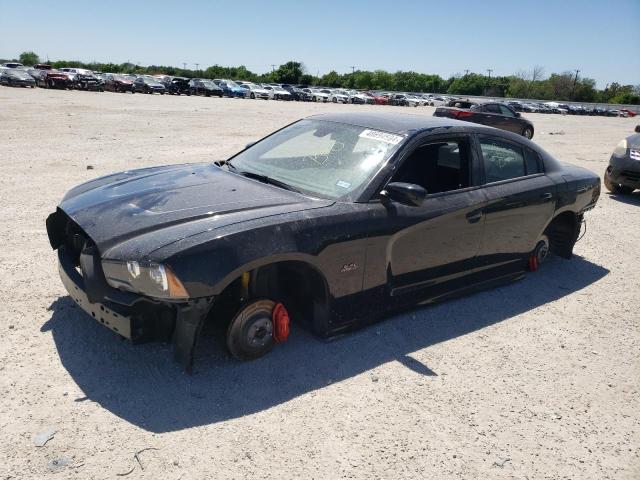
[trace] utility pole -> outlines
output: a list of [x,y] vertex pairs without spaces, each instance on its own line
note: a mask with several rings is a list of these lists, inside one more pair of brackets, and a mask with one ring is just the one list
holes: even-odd
[[487,96],[490,92],[491,94],[490,83],[491,85],[490,79],[491,81],[491,74],[493,70],[494,69],[487,69],[488,75],[487,87],[485,88],[484,95]]
[[352,70],[352,74],[356,73],[355,72],[355,70],[356,66],[351,66]]
[[275,70],[275,66],[277,66],[275,64],[271,64],[272,68],[272,74]]
[[195,63],[196,69],[196,71],[199,71],[199,63]]
[[186,70],[186,67],[187,63],[185,62],[183,62],[183,70]]
[[465,69],[464,72],[465,70],[465,77],[468,75],[469,71],[469,69]]
[[575,71],[576,73],[574,79],[571,97],[573,101],[575,98],[575,90],[577,82],[579,71],[581,70],[577,69]]

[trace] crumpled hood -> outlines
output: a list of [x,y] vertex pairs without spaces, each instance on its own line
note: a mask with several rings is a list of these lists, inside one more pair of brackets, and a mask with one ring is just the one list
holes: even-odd
[[212,164],[187,164],[128,171],[100,178],[78,186],[68,192],[59,206],[72,220],[78,224],[95,243],[103,256],[108,257],[108,250],[126,242],[145,243],[135,247],[140,254],[145,254],[181,238],[235,223],[278,214],[321,207],[331,205],[330,201],[314,199],[226,171]]
[[640,133],[629,136],[627,137],[626,137],[628,148],[636,150],[640,150]]

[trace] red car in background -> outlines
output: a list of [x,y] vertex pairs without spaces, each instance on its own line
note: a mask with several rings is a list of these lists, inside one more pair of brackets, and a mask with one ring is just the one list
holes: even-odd
[[375,104],[380,105],[386,105],[390,102],[389,101],[388,97],[384,96],[383,95],[371,92],[366,92],[373,97],[374,101]]
[[619,111],[623,116],[628,117],[634,117],[638,114],[637,113],[631,110],[627,109],[620,109]]
[[134,93],[133,81],[121,75],[108,73],[104,75],[104,89],[108,91],[119,92],[129,92]]

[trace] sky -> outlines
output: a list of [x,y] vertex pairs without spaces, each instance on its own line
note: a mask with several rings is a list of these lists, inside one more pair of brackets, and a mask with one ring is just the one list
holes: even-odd
[[299,1],[281,0],[181,0],[133,0],[85,1],[0,0],[0,58],[17,58],[22,51],[35,51],[41,58],[107,62],[167,65],[205,68],[210,65],[244,66],[258,74],[290,60],[302,61],[308,72],[314,75],[334,70],[343,73],[356,69],[410,70],[448,77],[466,70],[486,74],[492,68],[492,76],[529,71],[536,65],[543,66],[546,74],[579,69],[581,77],[595,78],[599,89],[614,81],[624,84],[640,85],[640,0],[587,0],[485,1],[329,0]]

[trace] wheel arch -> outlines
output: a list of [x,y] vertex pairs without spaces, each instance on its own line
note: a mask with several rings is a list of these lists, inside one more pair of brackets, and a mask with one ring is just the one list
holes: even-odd
[[544,230],[544,234],[549,238],[550,247],[550,251],[555,254],[568,259],[572,257],[573,249],[578,237],[582,220],[580,215],[570,210],[566,210],[553,217]]
[[240,304],[250,298],[269,298],[283,303],[290,312],[293,319],[311,328],[315,333],[322,334],[328,329],[328,323],[331,299],[330,289],[326,277],[320,269],[304,256],[273,257],[245,265],[226,276],[217,286],[219,301],[213,303],[219,303],[224,318]]

